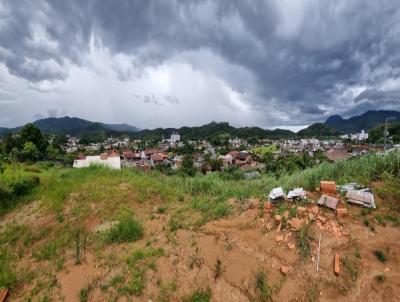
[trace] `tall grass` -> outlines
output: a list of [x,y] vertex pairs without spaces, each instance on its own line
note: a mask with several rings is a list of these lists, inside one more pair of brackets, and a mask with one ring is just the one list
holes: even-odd
[[[211,218],[219,218],[229,213],[229,207],[226,201],[230,198],[242,199],[252,197],[265,197],[272,188],[280,186],[287,190],[297,187],[302,187],[308,190],[312,190],[319,185],[320,181],[326,179],[333,180],[340,184],[348,182],[357,182],[364,184],[381,179],[384,174],[400,176],[400,152],[394,152],[385,156],[367,155],[352,160],[335,163],[323,163],[318,166],[294,173],[290,175],[286,174],[278,178],[271,175],[265,174],[259,179],[247,180],[230,180],[217,172],[206,175],[197,175],[193,177],[186,177],[174,175],[164,175],[158,172],[145,173],[131,169],[111,170],[100,167],[92,167],[84,169],[76,169],[51,167],[34,174],[40,177],[40,188],[30,193],[31,197],[43,200],[48,207],[58,212],[62,210],[71,193],[78,192],[84,195],[81,199],[84,203],[105,201],[110,207],[114,204],[123,203],[133,200],[141,202],[157,199],[164,203],[180,201],[191,201],[192,210],[198,211]],[[13,179],[9,168],[2,178]],[[126,184],[130,191],[119,188],[120,184]],[[32,173],[19,169],[24,173]]]

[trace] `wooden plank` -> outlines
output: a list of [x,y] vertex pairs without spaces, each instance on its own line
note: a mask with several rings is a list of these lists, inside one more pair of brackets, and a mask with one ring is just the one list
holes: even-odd
[[1,288],[0,291],[0,302],[4,302],[8,294],[8,289],[4,288]]
[[335,275],[338,276],[340,272],[340,258],[339,253],[336,253],[335,256],[335,261],[334,265],[335,267],[334,266]]

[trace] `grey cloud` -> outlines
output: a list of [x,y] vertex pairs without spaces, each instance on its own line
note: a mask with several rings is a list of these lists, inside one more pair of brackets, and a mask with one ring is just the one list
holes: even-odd
[[[225,63],[218,72],[207,64],[208,56],[197,56],[196,68],[220,75],[225,75],[224,80],[236,91],[248,96],[247,100],[253,107],[261,110],[269,121],[305,124],[312,120],[323,119],[330,114],[372,107],[378,109],[388,105],[399,110],[398,93],[383,91],[380,87],[389,79],[400,79],[400,37],[400,7],[396,1],[387,0],[381,1],[365,0],[343,1],[310,1],[298,2],[298,11],[293,15],[286,15],[285,3],[294,4],[289,2],[228,0],[214,1],[209,0],[189,1],[174,0],[168,1],[114,1],[110,0],[66,1],[42,1],[36,2],[7,0],[0,7],[0,61],[4,61],[10,73],[33,82],[45,80],[66,79],[68,75],[68,66],[85,64],[85,56],[89,50],[89,44],[92,37],[106,47],[113,55],[124,54],[135,57],[125,66],[117,66],[113,68],[117,78],[124,82],[140,76],[143,67],[160,65],[173,58],[178,58],[184,53],[203,53],[206,49]],[[171,97],[158,97],[148,95],[137,97],[141,102],[162,106],[165,101],[171,104],[185,102]],[[351,87],[378,87],[366,90],[354,98],[344,99],[342,95]],[[251,83],[242,81],[244,72],[251,74]],[[234,74],[227,66],[240,66],[242,70],[236,69]]]
[[354,102],[356,103],[367,100],[367,101],[371,101],[381,103],[400,102],[400,90],[394,91],[385,91],[374,89],[366,89],[354,98]]

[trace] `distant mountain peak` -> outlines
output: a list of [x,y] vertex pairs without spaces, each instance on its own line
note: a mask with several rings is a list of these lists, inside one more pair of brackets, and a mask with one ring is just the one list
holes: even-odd
[[385,122],[386,118],[391,118],[395,121],[396,120],[400,120],[400,112],[396,111],[384,110],[370,110],[360,115],[354,116],[347,119],[343,119],[340,115],[332,115],[325,121],[325,125],[327,125],[339,131],[346,133],[354,133],[359,132],[362,130],[368,131],[376,127]]
[[341,116],[337,114],[336,115],[332,115],[329,117],[328,118],[325,122],[326,125],[331,125],[333,126],[343,122],[343,120],[342,116]]

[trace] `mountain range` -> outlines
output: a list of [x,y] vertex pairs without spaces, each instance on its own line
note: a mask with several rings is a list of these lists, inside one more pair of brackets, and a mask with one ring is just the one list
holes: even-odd
[[[101,131],[110,132],[114,132],[117,134],[121,132],[126,133],[130,133],[135,132],[139,130],[137,127],[126,124],[110,124],[95,122],[90,121],[74,117],[70,117],[66,116],[66,117],[57,118],[51,117],[37,120],[32,123],[41,129],[41,131],[47,134],[61,134],[80,135],[83,133],[89,133]],[[23,126],[12,128],[0,128],[0,136],[5,134],[7,132],[16,133],[20,131]]]
[[392,122],[400,121],[400,112],[394,111],[381,110],[379,111],[368,111],[363,114],[359,116],[355,116],[347,119],[343,119],[340,115],[332,115],[325,121],[325,125],[341,132],[348,133],[352,133],[359,132],[363,130],[367,132],[380,125],[381,124],[385,123],[386,119],[388,119]]
[[[390,122],[396,122],[400,121],[400,112],[380,110],[381,111],[368,111],[361,115],[352,117],[345,119],[339,115],[332,115],[324,123],[316,123],[296,133],[289,130],[278,129],[272,130],[268,130],[257,127],[244,127],[236,128],[225,122],[212,122],[203,126],[172,128],[161,128],[140,130],[139,128],[126,124],[110,124],[94,122],[74,117],[48,118],[40,119],[32,122],[37,126],[45,133],[50,134],[60,133],[81,136],[99,136],[100,132],[102,138],[111,135],[116,136],[124,134],[130,135],[131,137],[150,140],[159,140],[163,136],[167,138],[173,132],[178,132],[183,138],[195,140],[200,139],[221,138],[232,137],[262,139],[294,138],[299,137],[320,137],[335,136],[345,133],[355,133],[364,130],[367,132],[385,123],[386,119],[390,119]],[[14,128],[0,128],[0,137],[8,132],[15,133],[21,130],[22,126]]]

